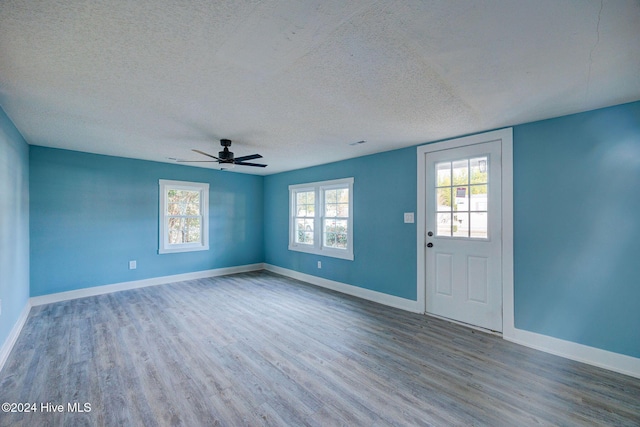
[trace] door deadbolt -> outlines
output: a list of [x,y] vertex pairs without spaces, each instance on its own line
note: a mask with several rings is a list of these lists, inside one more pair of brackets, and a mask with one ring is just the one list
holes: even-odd
[[431,231],[430,231],[426,234],[430,237],[433,236],[433,232]]

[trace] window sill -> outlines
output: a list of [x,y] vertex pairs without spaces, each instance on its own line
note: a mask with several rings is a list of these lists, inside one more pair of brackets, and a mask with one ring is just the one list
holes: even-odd
[[342,259],[354,261],[354,257],[353,252],[349,250],[344,250],[329,248],[324,248],[310,247],[302,245],[294,245],[290,244],[288,247],[289,250],[323,256]]
[[162,248],[158,250],[158,254],[162,254],[181,253],[186,252],[203,251],[210,250],[208,245],[203,246],[202,244],[197,246],[188,246],[178,247],[166,248]]

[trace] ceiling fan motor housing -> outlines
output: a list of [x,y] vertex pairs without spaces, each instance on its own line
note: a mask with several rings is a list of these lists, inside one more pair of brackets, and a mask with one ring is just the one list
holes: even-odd
[[233,153],[229,151],[227,147],[225,147],[223,151],[220,151],[218,156],[221,161],[225,161],[232,162],[234,159],[234,155]]
[[230,147],[232,142],[231,140],[227,139],[221,139],[220,142],[223,147],[224,147],[223,151],[220,151],[218,156],[221,161],[232,162],[233,162],[234,158],[234,154],[233,153],[229,151],[228,147]]

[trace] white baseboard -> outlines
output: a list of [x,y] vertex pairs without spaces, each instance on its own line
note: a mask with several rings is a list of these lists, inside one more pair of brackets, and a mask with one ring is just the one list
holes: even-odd
[[24,307],[12,329],[7,338],[0,349],[0,372],[1,372],[17,340],[28,317],[31,307],[30,303],[28,300]]
[[627,375],[640,379],[640,358],[633,357],[596,348],[536,333],[514,328],[509,328],[504,331],[503,336],[504,339],[512,342],[559,356]]
[[205,278],[239,273],[260,270],[264,269],[264,263],[253,264],[215,269],[201,271],[132,281],[75,290],[39,296],[30,298],[31,306],[35,306],[86,297],[139,288]]
[[[30,298],[5,342],[0,349],[0,372],[3,367],[27,319],[31,307],[50,303],[144,287],[252,271],[265,270],[322,287],[385,305],[415,313],[422,313],[419,302],[319,277],[264,263],[247,265],[223,268],[126,282],[52,294]],[[540,334],[519,329],[505,325],[503,339],[528,347],[637,378],[640,378],[640,359]]]
[[[640,379],[640,359],[572,342],[518,329],[506,327],[502,335],[503,339],[528,347],[573,360],[631,376]],[[265,263],[263,269],[315,285],[389,306],[417,313],[422,313],[421,308],[418,302],[326,279]]]
[[421,313],[418,302],[395,296],[339,282],[307,274],[284,268],[265,263],[264,269],[275,273],[312,284],[321,287],[337,291],[346,294],[392,307],[397,308],[416,313]]

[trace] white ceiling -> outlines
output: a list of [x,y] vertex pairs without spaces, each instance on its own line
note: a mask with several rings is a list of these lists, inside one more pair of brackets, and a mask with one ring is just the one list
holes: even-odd
[[[193,148],[216,154],[220,138],[232,139],[236,157],[260,152],[267,169],[236,167],[235,172],[270,174],[412,145],[627,102],[640,99],[640,1],[636,0],[412,0],[349,1],[339,0],[277,1],[145,0],[1,0],[0,5],[0,104],[30,144],[165,162],[172,158],[204,160]],[[215,163],[198,163],[194,166],[215,167]],[[367,144],[348,145],[363,139]]]

